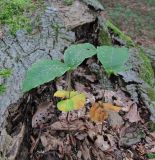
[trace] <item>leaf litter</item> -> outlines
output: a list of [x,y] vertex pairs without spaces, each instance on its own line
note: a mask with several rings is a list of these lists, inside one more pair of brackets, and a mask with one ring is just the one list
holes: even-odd
[[[81,159],[86,160],[114,160],[121,159],[132,160],[136,152],[139,156],[143,148],[145,149],[145,155],[149,151],[145,148],[150,148],[152,141],[142,147],[142,139],[145,138],[145,133],[143,129],[142,123],[144,123],[139,113],[140,107],[123,90],[119,89],[104,89],[100,83],[98,73],[91,74],[90,68],[82,65],[73,73],[72,82],[72,86],[75,91],[86,94],[86,100],[85,107],[78,110],[73,111],[69,113],[69,122],[66,121],[67,112],[59,112],[57,116],[54,116],[57,100],[55,97],[53,101],[39,105],[32,119],[32,125],[34,130],[40,129],[40,136],[36,133],[34,141],[39,140],[34,149],[32,153],[38,154],[42,157],[48,154],[52,152],[59,159],[73,159],[77,160]],[[99,120],[94,122],[90,119],[95,115],[89,115],[89,109],[91,113],[91,104],[103,107],[99,107],[102,112],[98,112],[103,114],[101,117],[98,115]],[[57,79],[56,84],[57,90],[61,90],[65,89],[67,85],[65,80],[65,76]],[[105,101],[103,104],[102,100],[104,94]],[[130,147],[129,151],[126,151],[126,147]],[[60,97],[64,97],[67,95],[61,94]],[[84,65],[90,66],[89,63]],[[37,156],[33,154],[32,157]]]
[[[114,86],[109,86],[114,83],[108,82],[109,88],[104,89],[99,80],[100,76],[97,70],[92,73],[92,68],[90,67],[91,63],[91,59],[89,59],[87,63],[83,65],[73,73],[72,84],[73,89],[86,95],[86,102],[84,108],[70,112],[69,117],[69,124],[66,120],[67,112],[59,112],[56,115],[56,108],[57,98],[52,99],[50,102],[45,102],[36,107],[36,111],[32,118],[32,122],[33,132],[31,136],[31,153],[34,160],[38,156],[42,159],[51,159],[48,157],[56,157],[53,159],[66,159],[103,160],[125,159],[128,160],[134,159],[135,155],[137,155],[143,159],[144,155],[154,151],[155,146],[154,141],[151,136],[146,136],[149,132],[142,126],[145,122],[140,116],[141,106],[136,103],[126,92]],[[92,104],[97,104],[102,106],[101,109],[103,114],[101,120],[93,122],[89,114]],[[65,79],[67,78],[64,76],[57,79],[56,84],[57,90],[64,90],[67,86]],[[142,143],[145,137],[149,140],[146,144]],[[101,102],[104,94],[105,103]],[[92,62],[98,64],[93,58]],[[101,121],[103,121],[103,127]],[[130,148],[127,151],[126,148]]]

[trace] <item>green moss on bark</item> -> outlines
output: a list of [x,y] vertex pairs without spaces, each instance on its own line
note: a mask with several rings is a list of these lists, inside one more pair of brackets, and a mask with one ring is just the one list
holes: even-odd
[[99,35],[99,43],[103,45],[103,44],[106,45],[112,45],[112,41],[107,31],[106,31],[104,28],[100,30]]
[[25,31],[30,32],[32,31],[31,20],[32,15],[37,8],[38,6],[42,4],[42,0],[39,0],[35,1],[35,3],[31,0],[0,0],[0,26],[5,25],[7,25],[11,34],[14,35],[15,35],[17,30],[22,29],[27,30]]
[[143,50],[140,50],[139,56],[139,60],[143,63],[142,64],[140,68],[140,73],[139,73],[141,78],[147,83],[151,86],[153,87],[154,85],[154,73],[151,63],[150,59],[145,54]]
[[115,34],[121,39],[125,42],[126,42],[126,46],[128,47],[133,46],[135,46],[134,43],[130,37],[126,35],[118,28],[111,22],[108,20],[106,23],[107,28],[112,30],[114,34]]

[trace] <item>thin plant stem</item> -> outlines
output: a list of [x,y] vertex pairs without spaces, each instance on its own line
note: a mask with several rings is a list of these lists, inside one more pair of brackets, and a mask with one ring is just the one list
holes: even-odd
[[[106,102],[105,101],[105,94],[106,86],[105,88],[106,79],[104,78],[106,78],[106,74],[105,73],[104,75],[104,70],[102,66],[100,72],[101,79],[101,83],[103,91],[102,96],[102,103]],[[102,124],[100,134],[102,134],[103,129],[104,125],[103,121]],[[105,75],[105,77],[103,76]]]
[[67,80],[68,86],[67,91],[69,91],[69,99],[70,97],[70,93],[72,89],[71,84],[71,71],[68,71],[67,74]]
[[100,72],[101,79],[101,83],[103,91],[102,96],[102,102],[105,102],[105,84],[104,71],[102,66]]
[[[67,90],[69,93],[69,97],[68,97],[70,100],[70,94],[72,89],[71,84],[71,73],[73,72],[69,71],[67,73]],[[69,118],[70,112],[67,112],[67,117],[66,117],[68,124],[69,122]]]

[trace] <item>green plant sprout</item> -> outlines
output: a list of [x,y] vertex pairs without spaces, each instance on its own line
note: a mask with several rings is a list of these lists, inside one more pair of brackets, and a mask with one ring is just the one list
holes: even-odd
[[126,69],[124,65],[125,63],[128,59],[128,49],[124,47],[120,48],[121,47],[103,46],[97,47],[97,50],[92,44],[86,43],[82,44],[72,45],[65,50],[64,55],[64,62],[63,62],[56,60],[52,60],[44,59],[46,60],[41,60],[33,64],[31,68],[27,71],[25,81],[24,79],[23,85],[22,87],[24,92],[26,92],[38,86],[48,82],[55,79],[56,78],[62,76],[63,74],[67,72],[67,86],[68,86],[66,90],[58,91],[53,96],[58,97],[64,99],[57,103],[57,105],[58,109],[65,112],[70,112],[70,111],[79,109],[83,107],[85,103],[86,98],[84,94],[83,93],[79,93],[76,91],[72,91],[71,82],[71,75],[74,70],[87,58],[91,57],[97,54],[98,59],[99,59],[108,75],[115,74],[119,73],[118,72],[126,70]]
[[[63,111],[68,112],[72,110],[78,109],[84,106],[85,101],[85,97],[84,93],[72,92],[71,83],[71,75],[74,69],[75,69],[87,58],[91,57],[96,54],[96,49],[93,45],[88,43],[85,43],[83,44],[72,45],[65,50],[64,55],[64,63],[57,60],[47,60],[47,59],[39,61],[32,65],[32,67],[27,71],[25,81],[24,79],[23,85],[22,87],[24,92],[28,91],[38,86],[48,82],[55,79],[56,78],[62,76],[66,71],[67,73],[67,82],[68,86],[66,91],[60,91],[66,94],[60,98],[66,98],[66,100],[63,100],[57,104],[59,110]],[[57,93],[55,93],[55,97],[56,96],[60,95]],[[80,100],[82,103],[77,102]]]

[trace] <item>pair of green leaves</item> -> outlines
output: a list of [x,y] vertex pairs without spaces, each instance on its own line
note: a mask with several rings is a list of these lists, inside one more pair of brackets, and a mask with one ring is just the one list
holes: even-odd
[[55,79],[56,77],[60,77],[61,76],[67,71],[76,69],[85,59],[91,57],[96,54],[98,58],[102,64],[105,70],[108,74],[112,74],[112,73],[116,74],[121,71],[124,71],[124,64],[128,59],[128,49],[124,47],[120,48],[121,47],[103,46],[97,47],[97,50],[92,44],[86,43],[82,44],[72,45],[65,50],[64,57],[64,63],[61,62],[57,60],[42,60],[32,65],[32,66],[27,72],[26,77],[23,83],[23,91],[25,92],[30,90],[40,85]]
[[64,57],[64,63],[61,62],[57,60],[47,60],[47,59],[34,63],[31,68],[27,71],[26,77],[23,83],[23,91],[25,92],[31,90],[31,89],[55,79],[57,77],[59,77],[63,75],[66,71],[73,70],[77,67],[87,58],[92,56],[96,54],[96,49],[93,45],[88,43],[86,43],[82,44],[72,45],[65,50]]

